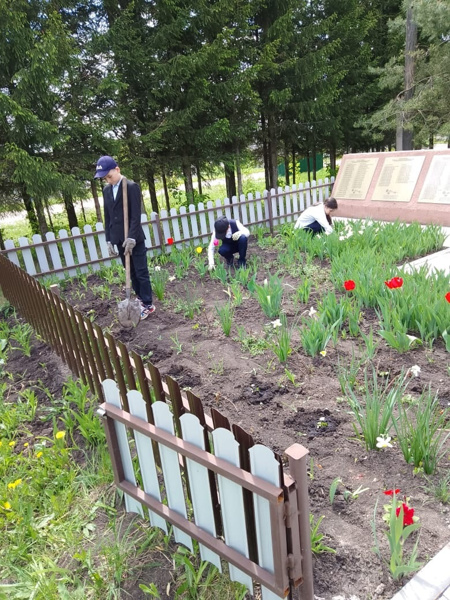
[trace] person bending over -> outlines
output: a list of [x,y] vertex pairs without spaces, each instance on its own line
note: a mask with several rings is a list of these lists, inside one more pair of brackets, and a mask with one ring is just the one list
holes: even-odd
[[[105,229],[105,235],[110,256],[114,257],[119,254],[123,265],[125,266],[125,255],[130,254],[130,271],[132,286],[141,303],[141,320],[146,318],[152,313],[156,311],[152,301],[152,289],[149,275],[145,242],[145,235],[141,225],[141,192],[139,186],[131,180],[127,180],[128,212],[128,235],[125,240],[124,229],[123,198],[122,185],[123,177],[116,161],[111,156],[102,156],[97,163],[94,178],[102,178],[107,184],[103,189]],[[114,245],[118,247],[118,252],[114,250]]]
[[325,232],[328,235],[333,232],[333,225],[331,215],[338,207],[336,199],[332,197],[330,197],[323,202],[309,207],[303,211],[297,220],[294,229],[303,229],[312,232],[313,235],[319,233]]
[[208,254],[209,270],[214,269],[214,247],[219,245],[219,239],[223,242],[219,248],[219,254],[225,258],[227,266],[231,267],[234,263],[234,254],[239,254],[238,267],[246,267],[246,257],[249,233],[251,232],[237,220],[227,218],[223,216],[215,220],[214,227],[208,249]]

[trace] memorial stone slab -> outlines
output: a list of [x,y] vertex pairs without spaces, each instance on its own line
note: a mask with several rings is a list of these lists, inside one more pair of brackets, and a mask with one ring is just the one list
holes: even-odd
[[348,154],[343,156],[332,194],[338,201],[339,208],[336,216],[356,218],[370,218],[378,220],[391,221],[400,220],[406,222],[416,221],[423,224],[437,224],[450,227],[450,148],[442,150],[426,150],[356,154]]

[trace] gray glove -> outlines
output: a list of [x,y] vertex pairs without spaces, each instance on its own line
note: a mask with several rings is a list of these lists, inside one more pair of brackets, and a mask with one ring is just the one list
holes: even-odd
[[136,240],[132,238],[126,238],[122,246],[124,249],[124,254],[127,255],[129,254],[131,256],[133,248],[134,248],[136,244]]
[[117,257],[118,256],[118,252],[114,249],[114,247],[112,243],[108,241],[107,244],[108,253],[111,258]]
[[243,232],[238,230],[233,234],[232,235],[232,240],[234,241],[238,241],[238,240],[241,236]]

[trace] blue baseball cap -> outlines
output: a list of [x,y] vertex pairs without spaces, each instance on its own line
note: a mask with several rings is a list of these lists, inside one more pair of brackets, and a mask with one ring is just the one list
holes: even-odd
[[110,171],[118,166],[117,162],[110,156],[103,156],[98,159],[96,167],[96,172],[93,178],[101,178],[106,176]]

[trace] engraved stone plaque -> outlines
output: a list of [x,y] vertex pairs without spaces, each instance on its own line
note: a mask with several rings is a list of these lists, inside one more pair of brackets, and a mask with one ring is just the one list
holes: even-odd
[[393,201],[408,202],[410,201],[420,173],[425,157],[423,156],[398,156],[386,157],[385,159],[372,196],[372,201]]
[[418,202],[423,203],[450,204],[450,155],[438,155],[433,157],[424,182],[419,198]]
[[375,171],[378,161],[377,157],[352,158],[351,155],[346,157],[345,161],[341,164],[336,189],[333,190],[333,194],[336,199],[340,199],[361,200],[365,199]]

